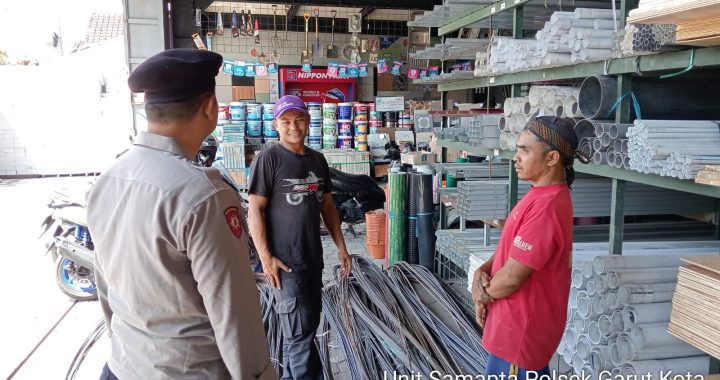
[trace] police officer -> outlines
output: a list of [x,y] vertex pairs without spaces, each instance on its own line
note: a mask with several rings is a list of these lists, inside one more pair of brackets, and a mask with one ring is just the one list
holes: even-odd
[[274,114],[274,123],[280,135],[280,143],[262,151],[252,164],[249,191],[249,209],[252,234],[265,273],[274,290],[274,307],[279,317],[283,335],[283,379],[323,380],[321,361],[314,340],[320,319],[323,260],[323,252],[320,235],[321,217],[337,248],[342,276],[347,276],[351,270],[351,261],[341,231],[339,218],[331,195],[332,187],[328,165],[323,155],[305,146],[304,142],[309,130],[309,114],[304,102],[296,96],[284,96],[275,103]]
[[258,292],[251,273],[248,258],[247,229],[237,195],[223,179],[216,169],[198,167],[192,163],[203,141],[215,128],[218,116],[218,104],[214,93],[216,76],[223,59],[216,53],[187,49],[172,49],[155,55],[136,68],[127,80],[134,93],[143,93],[149,132],[139,134],[134,146],[99,177],[88,199],[88,223],[96,248],[96,279],[99,299],[111,338],[112,352],[101,379],[242,379],[278,379],[269,361],[261,318]]

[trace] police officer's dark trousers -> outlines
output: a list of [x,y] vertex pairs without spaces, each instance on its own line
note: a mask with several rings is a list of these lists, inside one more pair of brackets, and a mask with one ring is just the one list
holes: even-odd
[[322,309],[321,300],[322,276],[321,272],[311,272],[289,273],[281,271],[282,290],[274,289],[275,301],[274,307],[279,317],[283,335],[283,360],[282,379],[311,380],[323,380],[322,366],[315,339]]

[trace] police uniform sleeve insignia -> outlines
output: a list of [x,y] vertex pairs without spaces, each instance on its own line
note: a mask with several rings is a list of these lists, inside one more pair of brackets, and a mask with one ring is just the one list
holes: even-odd
[[224,212],[225,217],[228,224],[232,233],[238,238],[242,237],[243,231],[243,226],[240,217],[239,209],[234,206],[227,208]]

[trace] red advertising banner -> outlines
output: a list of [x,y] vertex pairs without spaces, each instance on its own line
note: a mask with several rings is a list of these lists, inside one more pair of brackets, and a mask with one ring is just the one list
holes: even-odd
[[331,103],[350,102],[355,100],[356,86],[356,78],[334,78],[327,75],[326,69],[314,69],[309,73],[304,72],[299,68],[285,68],[280,70],[280,87],[281,95],[295,95],[307,102],[322,102]]

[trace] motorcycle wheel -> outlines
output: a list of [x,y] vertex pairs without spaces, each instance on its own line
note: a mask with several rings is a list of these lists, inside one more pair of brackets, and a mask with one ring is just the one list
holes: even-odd
[[56,281],[61,291],[73,300],[84,301],[97,300],[97,291],[94,274],[93,270],[81,266],[77,266],[73,261],[62,256],[58,256],[56,263]]

